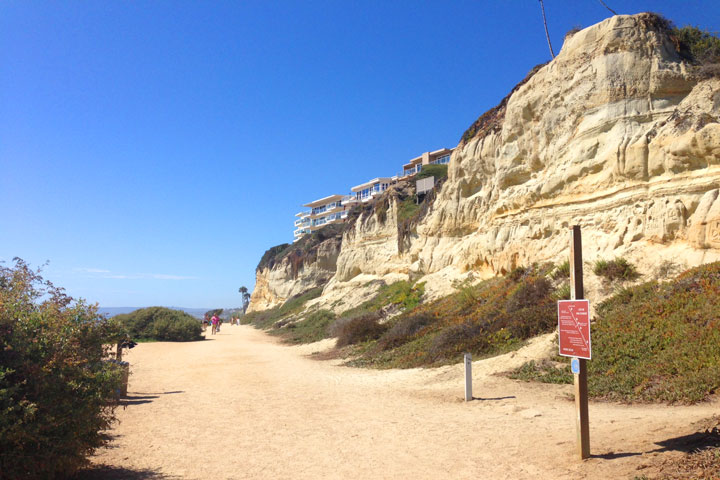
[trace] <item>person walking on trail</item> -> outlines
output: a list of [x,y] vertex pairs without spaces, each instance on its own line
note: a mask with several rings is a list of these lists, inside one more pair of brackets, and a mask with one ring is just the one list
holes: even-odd
[[218,319],[217,315],[213,315],[211,319],[211,323],[212,325],[211,330],[211,334],[215,335],[214,334],[218,331],[219,317]]

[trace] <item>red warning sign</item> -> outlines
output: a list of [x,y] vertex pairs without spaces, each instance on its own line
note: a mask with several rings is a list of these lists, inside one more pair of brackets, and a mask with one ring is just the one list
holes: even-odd
[[590,319],[589,318],[589,300],[560,300],[558,304],[559,353],[560,355],[587,359],[591,359]]

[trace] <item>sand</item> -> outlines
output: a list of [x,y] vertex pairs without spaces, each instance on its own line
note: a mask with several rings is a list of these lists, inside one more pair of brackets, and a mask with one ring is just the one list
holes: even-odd
[[103,478],[260,479],[416,479],[629,478],[653,474],[657,461],[682,454],[660,443],[697,431],[692,423],[720,412],[720,401],[685,407],[624,405],[590,402],[591,450],[593,457],[583,462],[576,458],[574,404],[569,398],[573,387],[518,382],[493,374],[541,354],[550,346],[550,336],[539,338],[519,352],[474,363],[474,401],[464,402],[463,365],[432,369],[378,371],[350,368],[313,358],[313,352],[330,346],[330,341],[296,348],[280,344],[278,340],[250,327],[224,325],[220,334],[198,343],[142,343],[126,354],[132,370],[125,406],[118,409],[110,448],[100,450],[92,460]]

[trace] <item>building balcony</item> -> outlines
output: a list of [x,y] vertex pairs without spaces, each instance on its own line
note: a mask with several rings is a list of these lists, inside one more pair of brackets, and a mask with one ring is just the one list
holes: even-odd
[[327,208],[313,213],[308,217],[311,219],[316,219],[321,218],[330,214],[342,211],[345,207],[339,203],[336,205],[331,206],[333,207]]

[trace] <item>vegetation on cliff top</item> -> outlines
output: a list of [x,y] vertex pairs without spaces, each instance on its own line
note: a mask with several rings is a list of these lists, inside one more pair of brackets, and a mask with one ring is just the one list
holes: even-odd
[[286,243],[272,247],[265,252],[256,268],[256,273],[265,269],[272,269],[275,265],[280,263],[283,259],[288,258],[291,263],[293,277],[295,277],[304,264],[313,263],[317,257],[317,250],[320,244],[330,239],[334,239],[339,242],[342,237],[342,233],[347,229],[347,223],[327,225],[309,234],[305,235],[296,242],[291,244]]
[[[681,57],[697,66],[697,71],[701,78],[720,77],[720,39],[716,32],[712,32],[688,25],[681,27],[677,27],[669,20],[659,14],[648,12],[640,14],[640,18],[649,28],[666,33],[674,44]],[[507,103],[512,95],[544,66],[548,62],[535,66],[511,91],[499,104],[481,115],[462,135],[459,143],[464,144],[476,137],[499,131],[504,120]],[[574,27],[566,36],[571,36],[580,30]]]

